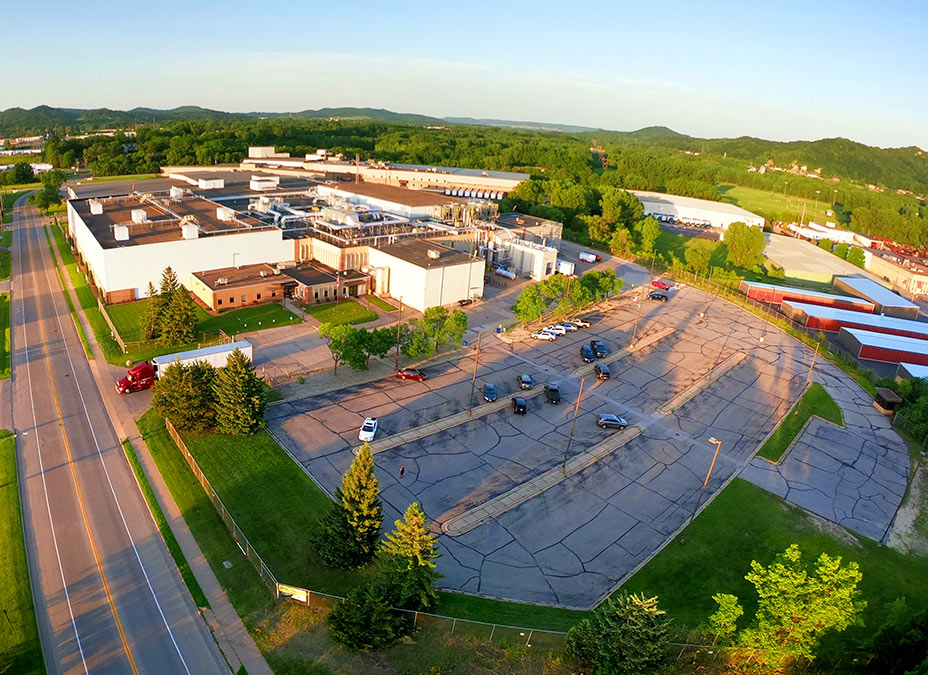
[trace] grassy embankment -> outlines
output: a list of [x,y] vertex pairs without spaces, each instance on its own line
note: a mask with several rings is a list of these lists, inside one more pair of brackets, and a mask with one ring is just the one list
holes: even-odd
[[765,442],[758,452],[758,456],[765,458],[773,462],[779,462],[783,454],[795,439],[810,417],[814,415],[838,425],[843,425],[843,417],[840,409],[824,388],[818,382],[813,382],[771,435]]
[[373,311],[364,307],[355,300],[345,300],[337,302],[317,305],[308,304],[303,306],[304,311],[322,323],[343,324],[359,324],[369,322],[377,319],[377,314]]
[[[513,632],[508,646],[473,641],[474,629],[458,622],[454,637],[449,635],[450,625],[417,634],[413,643],[399,645],[371,656],[354,654],[336,647],[328,636],[323,613],[317,612],[321,599],[315,598],[315,610],[293,603],[277,603],[243,556],[155,413],[149,412],[139,420],[139,427],[153,457],[202,552],[275,673],[355,672],[364,669],[372,657],[395,672],[451,672],[455,667],[469,673],[480,668],[515,674],[545,672],[554,675],[572,672],[559,656],[546,653],[541,636],[531,650],[524,647],[517,632]],[[282,582],[310,584],[314,588],[339,594],[368,577],[369,572],[336,572],[320,566],[309,542],[328,499],[270,438],[263,434],[247,439],[188,435],[187,444],[250,540]],[[444,594],[437,612],[511,624],[566,630],[582,613]],[[497,629],[496,637],[506,636],[506,631]],[[480,628],[484,638],[489,629]]]
[[88,359],[93,359],[95,358],[90,347],[86,334],[80,321],[70,295],[67,291],[67,287],[56,252],[56,248],[53,242],[54,236],[52,231],[58,229],[53,226],[46,225],[46,233],[48,238],[50,251],[54,267],[73,321],[83,348]]
[[0,293],[0,333],[2,333],[2,340],[0,340],[0,379],[5,379],[10,377],[11,373],[11,340],[10,317],[10,293]]
[[16,464],[15,439],[10,431],[0,429],[0,543],[0,607],[3,611],[3,627],[0,631],[0,672],[27,675],[45,673],[43,652],[41,648],[30,586],[22,524]]

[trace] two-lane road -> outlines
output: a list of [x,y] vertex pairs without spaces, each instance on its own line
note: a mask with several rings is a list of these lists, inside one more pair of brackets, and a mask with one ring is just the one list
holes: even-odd
[[228,673],[228,668],[191,599],[156,528],[113,429],[84,354],[50,260],[46,234],[35,209],[20,205],[14,210],[13,297],[11,312],[13,351],[13,418],[17,439],[27,545],[37,616],[48,669],[54,673]]

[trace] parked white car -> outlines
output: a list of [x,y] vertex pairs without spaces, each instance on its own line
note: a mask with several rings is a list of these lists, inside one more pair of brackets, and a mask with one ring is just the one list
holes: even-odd
[[553,333],[544,330],[533,332],[531,335],[532,338],[538,340],[551,341],[556,340],[557,336]]
[[567,322],[559,322],[556,326],[563,328],[568,332],[574,332],[579,330],[578,326],[574,325],[573,323]]
[[566,329],[558,325],[551,325],[544,328],[543,330],[554,334],[559,336],[561,335],[565,335],[567,331]]
[[379,426],[378,419],[369,417],[365,419],[360,429],[358,439],[363,442],[371,442],[373,441]]

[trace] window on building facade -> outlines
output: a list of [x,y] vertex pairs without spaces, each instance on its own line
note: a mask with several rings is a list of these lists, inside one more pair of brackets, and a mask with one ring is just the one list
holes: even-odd
[[257,293],[256,299],[260,300],[262,296],[262,294],[261,293]]
[[222,299],[220,298],[218,299],[217,300],[217,305],[222,305]]
[[232,304],[234,304],[234,297],[230,297],[229,299],[229,303]]
[[243,295],[241,297],[241,302],[244,303],[246,302],[246,297],[247,296]]

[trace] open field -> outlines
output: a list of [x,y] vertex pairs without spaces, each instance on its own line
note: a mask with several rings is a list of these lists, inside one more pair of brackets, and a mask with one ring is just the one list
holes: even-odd
[[[560,655],[550,654],[540,648],[528,649],[519,641],[504,647],[468,638],[467,627],[460,623],[454,637],[447,631],[425,629],[416,635],[414,641],[369,655],[352,654],[334,645],[328,636],[323,613],[294,603],[274,602],[271,593],[245,559],[165,430],[162,421],[150,411],[139,422],[140,431],[172,495],[212,569],[274,672],[280,674],[344,672],[358,672],[369,668],[373,660],[385,672],[410,673],[433,672],[497,672],[512,675],[528,675],[543,672],[554,675],[571,672]],[[534,610],[549,614],[559,613],[556,609],[515,605],[522,612],[521,616],[503,604],[462,597],[465,605],[470,600],[484,608],[482,615],[491,615],[492,620],[513,623],[525,618],[524,612]],[[440,612],[447,613],[460,606],[445,603],[449,594],[443,594]],[[288,523],[282,513],[281,529]],[[569,620],[560,622],[566,627],[574,622]],[[227,569],[223,561],[229,561],[233,564]],[[453,602],[459,596],[449,596]]]
[[343,324],[358,324],[376,320],[378,314],[364,307],[354,300],[342,300],[342,301],[319,305],[303,305],[304,311],[322,323]]
[[[928,601],[928,559],[900,553],[817,518],[742,480],[736,479],[696,518],[693,524],[623,585],[622,592],[639,592],[659,596],[661,607],[673,617],[676,629],[682,633],[703,624],[716,607],[710,595],[720,592],[735,594],[740,598],[747,617],[753,616],[757,606],[754,588],[744,578],[753,560],[766,564],[793,543],[798,543],[807,562],[813,561],[823,552],[859,563],[863,578],[859,586],[863,599],[869,603],[863,615],[865,625],[831,637],[822,645],[823,656],[837,658],[866,642],[886,616],[887,605],[899,596],[906,596],[911,607],[924,607]],[[746,618],[738,624],[746,626]]]
[[11,360],[10,307],[10,293],[0,293],[0,379],[9,378],[11,373]]
[[828,221],[839,223],[841,219],[836,215],[828,216],[825,212],[832,209],[831,205],[834,188],[829,184],[823,182],[821,198],[816,206],[815,200],[808,200],[790,196],[787,189],[787,195],[783,196],[781,183],[781,191],[773,193],[753,188],[725,184],[719,185],[720,200],[730,203],[762,216],[769,220],[776,220],[786,222],[798,222],[805,202],[805,211],[804,222],[813,221],[823,224]]
[[4,614],[3,628],[0,632],[0,673],[37,674],[45,672],[43,656],[39,639],[30,586],[21,516],[15,450],[15,440],[10,431],[0,429],[0,543],[0,606]]
[[765,458],[773,462],[778,462],[783,454],[799,433],[811,416],[815,415],[839,425],[843,425],[843,417],[840,409],[834,401],[819,383],[813,382],[797,404],[793,407],[774,432],[767,440],[758,452],[758,456]]

